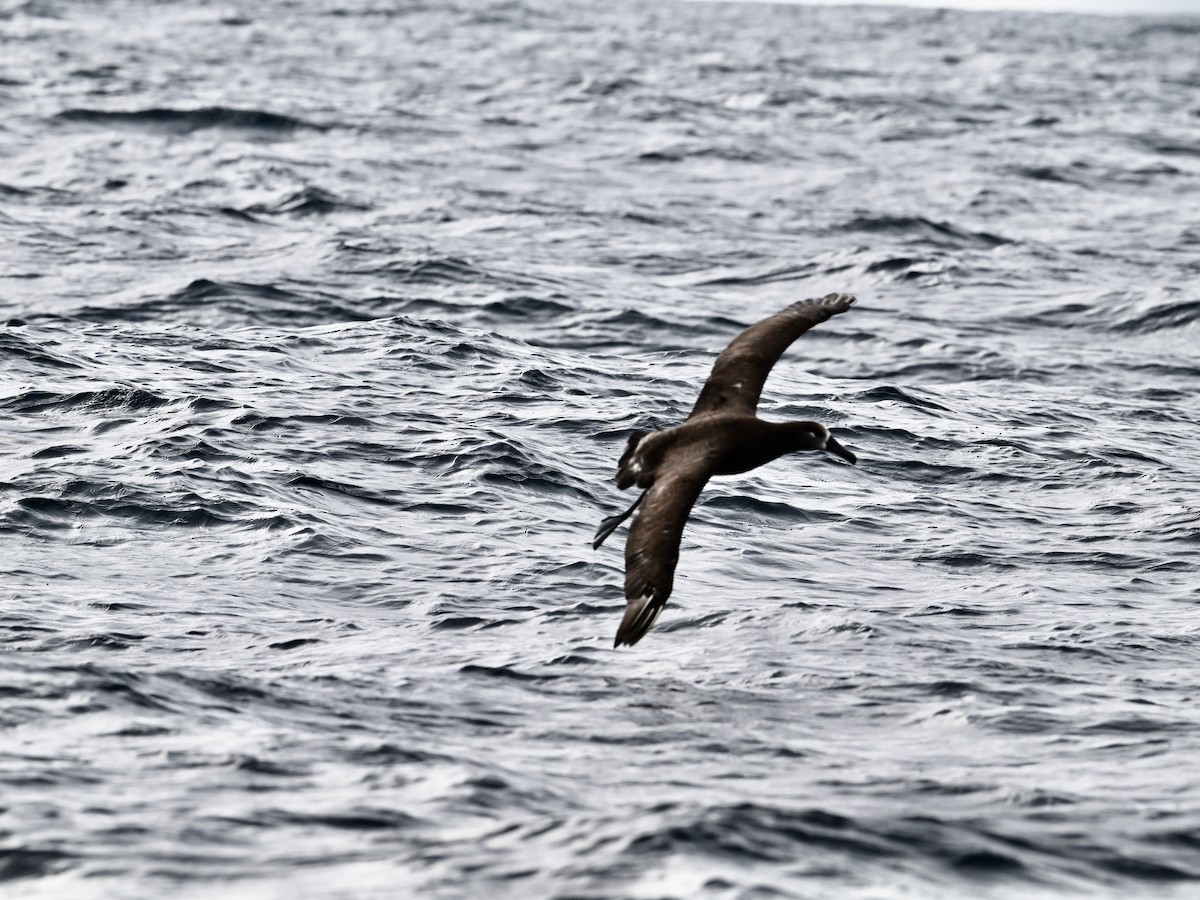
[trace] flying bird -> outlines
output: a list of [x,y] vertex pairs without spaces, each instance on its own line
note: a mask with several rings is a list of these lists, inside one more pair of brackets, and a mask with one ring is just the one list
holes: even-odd
[[854,464],[857,457],[836,441],[823,424],[810,421],[774,423],[757,418],[756,409],[767,375],[789,345],[812,327],[852,307],[856,297],[844,294],[830,294],[822,298],[801,300],[745,329],[720,353],[691,413],[683,423],[668,429],[632,432],[619,462],[615,480],[621,491],[635,485],[644,491],[626,510],[601,521],[592,546],[597,550],[625,519],[642,507],[629,529],[625,548],[627,607],[613,646],[636,644],[654,624],[671,594],[682,534],[693,505],[711,476],[745,473],[790,452],[824,450]]

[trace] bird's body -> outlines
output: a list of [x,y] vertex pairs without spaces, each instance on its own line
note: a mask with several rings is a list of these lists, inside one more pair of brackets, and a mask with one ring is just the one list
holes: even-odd
[[851,307],[854,297],[832,294],[820,299],[802,301],[747,328],[720,354],[690,416],[684,423],[664,430],[633,432],[619,463],[615,482],[621,490],[637,485],[645,491],[625,512],[602,521],[594,542],[596,548],[638,507],[645,504],[631,525],[626,544],[626,611],[614,644],[634,644],[650,629],[671,593],[682,533],[693,504],[711,476],[745,473],[792,451],[827,450],[853,463],[856,457],[833,439],[823,425],[813,422],[770,423],[758,418],[755,409],[769,370],[792,342],[812,326]]

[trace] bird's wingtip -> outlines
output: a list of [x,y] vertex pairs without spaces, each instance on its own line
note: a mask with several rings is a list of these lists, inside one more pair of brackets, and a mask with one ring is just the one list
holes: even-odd
[[655,593],[653,587],[647,587],[642,596],[628,599],[626,610],[614,641],[614,649],[623,644],[633,646],[647,633],[654,624],[662,610],[663,605],[655,603]]

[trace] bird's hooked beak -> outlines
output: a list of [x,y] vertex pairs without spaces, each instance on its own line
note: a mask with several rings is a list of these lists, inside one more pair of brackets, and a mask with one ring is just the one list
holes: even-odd
[[858,458],[851,451],[844,447],[830,435],[826,440],[824,449],[838,456],[851,464],[855,464]]

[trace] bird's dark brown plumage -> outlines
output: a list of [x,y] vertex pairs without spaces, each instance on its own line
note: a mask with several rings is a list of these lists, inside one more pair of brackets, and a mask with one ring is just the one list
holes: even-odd
[[738,412],[754,415],[765,382],[772,368],[789,346],[809,329],[850,308],[857,298],[842,294],[831,294],[821,298],[801,301],[748,327],[735,337],[718,357],[689,418],[721,412]]
[[853,463],[856,457],[835,441],[821,424],[813,422],[769,423],[757,418],[756,407],[768,374],[787,347],[808,329],[852,307],[855,297],[834,293],[822,298],[800,301],[742,331],[719,356],[690,415],[683,424],[666,430],[633,433],[621,458],[615,480],[621,489],[636,485],[645,491],[625,512],[603,520],[593,543],[598,548],[623,520],[642,506],[629,531],[626,543],[626,612],[617,633],[615,645],[636,643],[654,623],[670,595],[683,531],[694,503],[710,477],[749,471],[786,453],[801,450],[828,450]]

